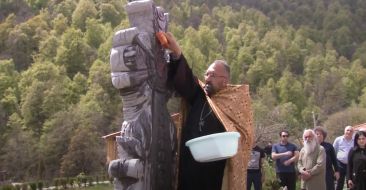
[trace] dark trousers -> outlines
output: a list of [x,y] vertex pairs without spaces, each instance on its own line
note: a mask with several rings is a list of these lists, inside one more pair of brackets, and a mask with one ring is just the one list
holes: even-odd
[[335,190],[334,177],[334,173],[332,167],[331,170],[327,170],[326,173],[326,190]]
[[338,159],[337,164],[338,162],[338,167],[340,175],[339,179],[337,181],[336,190],[342,190],[344,185],[345,178],[347,169],[347,164],[345,164],[341,162]]
[[334,181],[335,177],[334,179],[334,172],[332,171],[326,171],[326,190],[335,190],[335,186]]
[[261,183],[262,174],[260,170],[256,171],[248,171],[247,174],[247,190],[251,190],[252,182],[254,186],[254,190],[261,190],[262,188],[262,181]]
[[290,190],[295,190],[296,188],[296,182],[297,178],[296,173],[277,173],[278,178],[280,179],[280,183],[282,187],[287,186],[287,189]]

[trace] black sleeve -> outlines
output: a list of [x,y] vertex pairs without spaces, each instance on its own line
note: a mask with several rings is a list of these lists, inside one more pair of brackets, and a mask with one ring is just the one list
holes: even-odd
[[194,98],[198,92],[198,91],[203,89],[199,86],[198,79],[194,76],[192,71],[189,67],[185,58],[183,54],[182,54],[180,58],[176,60],[171,59],[169,65],[168,75],[168,79],[167,83],[169,87],[174,88],[174,90],[178,92],[178,94],[192,104]]
[[338,170],[337,158],[336,157],[335,150],[332,144],[329,143],[330,149],[330,156],[331,162],[333,166],[335,172],[339,171]]
[[265,153],[264,149],[260,148],[260,158],[264,158],[265,157]]
[[349,180],[353,180],[353,157],[355,153],[354,149],[351,149],[348,155],[347,173],[347,178],[346,176],[347,181]]

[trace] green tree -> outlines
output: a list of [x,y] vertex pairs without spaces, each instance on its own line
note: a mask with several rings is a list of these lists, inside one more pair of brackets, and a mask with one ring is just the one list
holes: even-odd
[[97,133],[94,127],[88,127],[84,126],[77,129],[71,139],[71,141],[66,154],[62,156],[61,171],[61,176],[75,176],[82,172],[88,175],[94,174],[98,172],[103,171],[104,169],[105,158],[103,153],[105,153],[103,147],[101,143],[95,140],[96,139],[100,138],[100,134]]
[[14,62],[17,69],[19,70],[23,70],[29,67],[33,60],[32,56],[38,49],[39,42],[41,41],[42,37],[46,36],[48,32],[46,32],[49,28],[47,21],[47,16],[48,16],[46,12],[41,12],[40,14],[30,19],[25,22],[18,25],[10,31],[6,46],[8,47],[9,54],[10,54]]
[[346,26],[343,26],[334,31],[334,34],[332,35],[332,39],[331,39],[335,47],[340,54],[343,55],[348,58],[351,58],[354,50],[354,44],[353,46],[354,39],[352,39],[352,33],[350,29]]
[[100,60],[96,60],[91,67],[89,71],[89,75],[88,82],[89,86],[93,84],[97,84],[101,86],[111,97],[117,97],[118,101],[120,101],[119,95],[117,93],[118,91],[112,86],[110,72],[110,68],[109,64],[104,63]]
[[126,16],[124,12],[119,12],[113,4],[107,3],[102,3],[99,8],[100,10],[99,12],[101,21],[104,23],[110,22],[113,27],[114,27],[120,24],[121,20],[125,18]]
[[0,99],[2,98],[5,92],[8,88],[12,88],[15,89],[17,88],[17,84],[19,80],[19,73],[16,71],[14,63],[12,60],[0,60]]
[[180,6],[182,5],[177,5],[179,6],[174,6],[170,11],[175,13],[171,15],[172,21],[174,21],[176,23],[180,23],[184,26],[186,26],[185,22],[186,22],[187,19],[188,21],[189,13],[190,12],[185,11],[185,9]]
[[98,51],[98,56],[97,58],[105,62],[108,62],[110,57],[110,51],[112,47],[112,41],[113,35],[110,34],[113,32],[109,31],[108,30],[108,35],[109,37],[99,46]]
[[31,68],[26,71],[22,73],[19,85],[22,91],[21,100],[21,112],[24,119],[24,125],[29,129],[33,131],[36,137],[40,138],[43,131],[42,127],[44,122],[53,114],[57,112],[67,108],[64,97],[65,87],[67,83],[68,79],[63,70],[53,64],[45,62],[47,63],[35,63]]
[[235,11],[233,11],[233,8],[229,6],[225,6],[221,7],[217,6],[218,7],[213,8],[212,13],[213,17],[223,23],[225,26],[233,28],[236,28],[240,22],[240,15]]
[[40,10],[40,9],[45,7],[47,4],[49,0],[25,0],[30,7],[34,10]]
[[277,102],[277,96],[275,82],[272,78],[268,80],[266,85],[262,87],[257,88],[257,94],[261,101],[263,105],[265,105],[267,108],[272,109],[276,106]]
[[43,110],[42,112],[42,106],[44,94],[43,92],[49,87],[42,82],[36,81],[34,82],[33,82],[28,91],[21,104],[21,112],[24,119],[24,125],[33,132],[35,136],[39,138],[41,136],[42,132],[42,127],[43,123],[46,119],[46,115],[45,117]]
[[11,88],[9,88],[5,90],[2,98],[0,101],[0,106],[2,109],[2,113],[1,115],[2,117],[0,121],[0,126],[0,131],[2,131],[1,128],[6,126],[6,122],[8,121],[8,118],[11,114],[16,113],[20,113],[19,106],[19,94],[18,90],[14,89],[10,87]]
[[323,123],[324,115],[322,115],[321,110],[320,108],[314,105],[309,103],[301,112],[301,117],[303,122],[303,126],[306,128],[310,128],[321,125],[322,121]]
[[19,73],[15,70],[15,66],[12,60],[0,60],[0,134],[3,134],[6,130],[6,124],[8,121],[9,116],[15,112],[19,111],[19,92],[17,82],[18,84],[19,78]]
[[67,18],[67,23],[69,23],[70,24],[72,20],[73,14],[77,6],[77,1],[71,0],[66,0],[59,2],[55,3],[52,7],[54,8],[53,14],[57,15],[61,14]]
[[63,67],[57,66],[49,62],[37,62],[32,65],[29,69],[21,73],[19,84],[20,89],[24,98],[33,82],[56,83],[60,83],[64,82],[67,78],[65,69]]
[[260,86],[265,84],[269,78],[273,78],[277,67],[277,63],[272,58],[268,59],[266,58],[265,53],[261,51],[257,51],[256,54],[256,59],[254,63],[255,64],[250,65],[247,74],[247,76],[249,83],[255,86]]
[[73,80],[65,87],[67,88],[66,101],[71,104],[77,104],[79,101],[81,96],[86,94],[86,93],[88,90],[88,84],[86,76],[80,73],[78,73],[74,76]]
[[298,107],[294,104],[290,102],[288,102],[278,106],[274,109],[272,111],[275,115],[274,117],[278,119],[280,123],[284,123],[287,127],[287,128],[296,133],[304,127],[300,123],[298,115],[299,111]]
[[366,42],[363,42],[356,50],[354,54],[353,55],[352,60],[355,60],[360,59],[361,63],[363,67],[366,67]]
[[306,85],[309,89],[306,88],[307,91],[310,92],[314,91],[316,89],[315,87],[319,78],[324,65],[324,57],[317,55],[319,56],[309,56],[308,60],[303,64],[305,65],[304,72],[304,80]]
[[36,176],[37,166],[37,159],[39,154],[37,150],[37,144],[30,131],[24,130],[23,131],[21,118],[17,114],[13,114],[10,118],[8,124],[10,130],[7,135],[4,139],[4,146],[0,149],[7,154],[0,154],[0,167],[7,171],[9,176],[12,176],[13,180],[19,181],[37,177]]
[[103,41],[104,43],[106,36],[104,30],[104,26],[94,19],[88,19],[86,22],[86,30],[85,37],[86,41],[91,47],[98,48]]
[[360,106],[364,108],[366,108],[366,88],[365,86],[362,90],[362,94],[359,98]]
[[199,41],[199,37],[197,33],[197,31],[192,28],[187,28],[184,33],[184,38],[180,41],[178,41],[183,43],[181,43],[184,54],[187,60],[191,65],[191,67],[194,73],[199,77],[202,77],[199,79],[203,79],[203,74],[206,70],[209,64],[208,62],[207,64],[207,56],[204,55],[199,47],[198,45],[197,47],[197,42]]
[[51,179],[59,175],[62,160],[62,156],[66,154],[72,137],[76,129],[76,128],[80,126],[80,116],[77,111],[77,109],[71,108],[71,109],[59,112],[55,114],[44,123],[44,133],[42,136],[40,143],[40,149],[42,153],[43,160],[45,171],[43,175],[44,179]]
[[59,35],[60,35],[67,30],[68,26],[68,21],[67,16],[66,18],[63,14],[59,13],[53,20],[52,22],[53,28],[58,36]]
[[286,63],[290,66],[292,72],[296,74],[301,74],[303,73],[303,69],[304,53],[303,54],[298,44],[294,43],[291,43],[288,47],[284,49],[284,55]]
[[223,56],[218,53],[222,48],[219,42],[216,38],[216,30],[213,30],[205,26],[201,26],[197,32],[198,41],[192,41],[196,47],[198,47],[201,51],[207,58],[206,62],[207,61],[212,61],[214,60],[222,57]]
[[281,103],[291,102],[296,105],[296,106],[300,111],[304,108],[306,101],[305,103],[306,100],[304,95],[303,86],[300,81],[293,76],[290,72],[286,71],[284,71],[283,75],[277,84],[277,88],[279,93],[279,98]]
[[236,63],[235,63],[231,66],[232,68],[232,81],[235,83],[242,83],[247,80],[245,79],[247,78],[246,73],[251,65],[255,62],[253,55],[250,52],[250,48],[243,47],[239,49],[239,54],[238,54]]
[[87,68],[89,64],[88,55],[88,51],[89,47],[88,46],[83,39],[83,33],[79,30],[74,29],[70,27],[63,35],[61,40],[61,44],[62,45],[58,46],[56,60],[57,64],[65,66],[67,72],[70,77],[72,77],[79,72],[85,74],[87,73]]
[[229,40],[227,43],[225,54],[225,58],[231,66],[231,64],[235,64],[239,53],[241,51],[237,51],[243,46],[243,42],[242,44],[240,35],[234,34],[232,35],[230,35]]
[[322,72],[317,83],[316,90],[315,99],[316,105],[319,105],[324,113],[324,114],[328,115],[339,111],[343,109],[348,106],[350,102],[347,101],[346,88],[345,88],[343,83],[342,82],[342,74],[339,70],[335,68],[331,68],[331,71],[322,71]]
[[117,110],[111,110],[116,105],[112,105],[108,94],[97,84],[93,84],[87,94],[82,97],[76,109],[80,118],[79,119],[80,123],[71,139],[67,152],[62,158],[61,167],[61,173],[65,176],[72,176],[82,172],[89,174],[96,171],[101,171],[103,168],[104,159],[105,159],[101,141],[94,140],[103,134],[107,134],[111,132],[110,126],[112,119],[109,113],[117,113]]
[[116,117],[120,117],[121,112],[120,108],[122,107],[116,100],[111,99],[111,95],[106,92],[98,83],[92,83],[86,95],[82,96],[78,105],[79,112],[82,114],[83,122],[83,126],[98,126],[97,130],[102,134],[107,134],[111,132],[111,124]]
[[50,117],[54,114],[67,108],[68,108],[68,104],[66,104],[65,97],[66,96],[65,91],[65,85],[62,83],[57,83],[55,84],[44,91],[44,95],[41,110],[42,108],[42,112],[46,118]]
[[30,35],[29,37],[24,31],[25,30],[31,30],[31,29],[26,23],[20,26],[22,27],[17,27],[10,32],[9,35],[6,46],[9,48],[8,50],[11,55],[18,70],[23,70],[27,68],[30,64],[32,61],[31,55],[35,44],[33,42]]
[[15,24],[15,16],[14,14],[10,14],[4,21],[0,23],[0,53],[6,50],[6,42],[8,38],[9,34],[9,33],[14,26]]
[[196,46],[191,48],[186,48],[188,49],[184,50],[184,54],[193,71],[193,72],[198,78],[202,80],[204,79],[203,76],[204,72],[207,70],[209,63],[206,62],[207,59]]
[[47,38],[40,42],[39,49],[39,53],[35,56],[38,60],[35,61],[46,61],[55,62],[55,58],[57,54],[57,48],[59,44],[59,42],[56,36],[52,35],[49,35]]
[[86,22],[88,18],[96,18],[97,14],[97,11],[94,2],[91,0],[80,0],[78,3],[76,8],[72,15],[72,24],[83,31],[85,31],[86,27]]
[[366,86],[366,69],[362,66],[360,61],[358,60],[357,60],[352,63],[351,69],[347,70],[346,71],[346,76],[342,78],[342,82],[346,89],[347,97],[348,101],[357,101],[357,99],[361,94],[362,89]]

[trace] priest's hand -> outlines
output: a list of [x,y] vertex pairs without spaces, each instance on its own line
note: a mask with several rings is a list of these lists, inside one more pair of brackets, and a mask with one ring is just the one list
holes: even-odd
[[167,40],[167,43],[165,47],[170,50],[171,50],[173,55],[175,59],[177,59],[181,56],[182,52],[181,48],[172,33],[168,32],[167,33],[163,33]]

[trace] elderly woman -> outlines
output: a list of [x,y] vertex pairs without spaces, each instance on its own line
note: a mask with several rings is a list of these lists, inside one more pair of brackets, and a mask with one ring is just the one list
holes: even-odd
[[316,133],[318,142],[320,143],[320,145],[324,147],[326,154],[326,190],[334,190],[335,188],[334,179],[335,177],[337,181],[338,180],[340,175],[338,171],[338,167],[337,160],[334,148],[332,144],[328,142],[325,141],[325,140],[327,136],[327,132],[322,127],[318,126],[319,127],[314,128],[314,132]]

